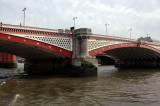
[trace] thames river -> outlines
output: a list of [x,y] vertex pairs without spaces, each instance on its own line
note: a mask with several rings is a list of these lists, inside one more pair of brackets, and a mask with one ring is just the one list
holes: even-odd
[[160,69],[154,69],[120,70],[112,66],[99,66],[99,77],[81,77],[79,78],[59,76],[51,76],[53,75],[47,76],[30,76],[23,73],[23,64],[19,64],[19,69],[0,69],[0,106],[145,106],[160,106]]

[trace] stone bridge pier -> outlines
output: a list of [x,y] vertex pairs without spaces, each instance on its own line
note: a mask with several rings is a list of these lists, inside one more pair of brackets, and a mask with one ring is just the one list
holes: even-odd
[[97,76],[98,65],[98,61],[94,58],[90,56],[89,57],[88,48],[88,41],[91,36],[92,36],[91,29],[83,28],[82,28],[74,31],[73,35],[72,44],[73,51],[72,58],[68,58],[46,59],[28,59],[25,61],[25,65],[24,69],[29,73],[42,73],[51,74],[49,73],[56,74],[62,74],[70,76],[78,77],[82,77]]
[[88,41],[89,39],[92,35],[91,29],[86,28],[83,28],[75,30],[73,36],[74,34],[73,39],[73,49],[72,64],[71,62],[72,67],[70,71],[68,72],[72,75],[75,76],[97,76],[98,70],[98,63],[97,59],[90,56],[89,57],[88,48]]

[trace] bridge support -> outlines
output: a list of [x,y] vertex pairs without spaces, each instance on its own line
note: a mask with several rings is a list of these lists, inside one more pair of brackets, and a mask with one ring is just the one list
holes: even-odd
[[71,76],[76,77],[82,77],[97,76],[98,66],[98,62],[96,58],[89,56],[88,49],[89,43],[88,45],[88,40],[92,35],[91,29],[83,28],[82,28],[74,31],[73,42],[73,54],[72,59],[66,59],[62,58],[56,59],[50,60],[52,59],[27,59],[25,62],[24,70],[30,73],[44,73],[51,74],[49,73],[56,74],[62,74]]
[[0,67],[3,68],[17,68],[17,64],[16,57],[17,56],[5,53],[0,53]]
[[69,69],[69,74],[73,76],[85,77],[92,76],[97,76],[98,66],[98,61],[94,58],[90,56],[89,57],[88,50],[88,40],[92,35],[91,29],[83,28],[79,29],[78,29],[74,31],[73,44],[73,50],[72,63],[72,67],[70,71]]

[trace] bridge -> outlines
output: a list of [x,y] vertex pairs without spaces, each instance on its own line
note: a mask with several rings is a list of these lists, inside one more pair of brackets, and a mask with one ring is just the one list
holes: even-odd
[[4,24],[0,23],[0,50],[1,54],[0,59],[0,67],[16,67],[16,56],[22,57],[26,59],[25,64],[25,71],[32,73],[36,73],[41,72],[61,74],[63,73],[75,76],[97,76],[98,71],[98,63],[96,57],[105,57],[114,59],[117,67],[123,68],[130,67],[160,67],[160,43],[156,42],[152,42],[142,41],[131,39],[112,36],[92,34],[91,29],[87,28],[82,28],[71,31],[66,29],[67,30],[57,29],[59,30],[52,29],[33,27],[16,25]]

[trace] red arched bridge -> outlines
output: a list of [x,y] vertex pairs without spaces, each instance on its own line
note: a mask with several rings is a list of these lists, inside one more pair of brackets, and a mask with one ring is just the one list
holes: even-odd
[[[132,65],[133,66],[137,65],[140,63],[144,65],[148,64],[156,66],[159,66],[160,54],[160,43],[156,42],[152,42],[132,40],[126,38],[116,37],[104,35],[100,35],[92,34],[91,29],[84,28],[78,29],[72,32],[70,30],[66,30],[58,29],[60,30],[42,28],[23,26],[4,24],[0,24],[0,41],[1,63],[5,64],[7,60],[8,61],[15,61],[14,57],[8,54],[11,54],[25,58],[29,61],[26,62],[26,70],[32,70],[30,69],[38,70],[42,69],[44,70],[50,66],[49,70],[57,69],[57,67],[63,68],[69,61],[73,70],[70,72],[74,74],[79,74],[76,67],[81,67],[81,72],[85,65],[92,65],[96,67],[99,65],[96,60],[96,56],[101,56],[113,58],[121,68],[122,65],[123,67]],[[90,71],[91,77],[93,69],[85,69]],[[95,70],[92,75],[97,75]],[[85,73],[87,77],[87,74]]]

